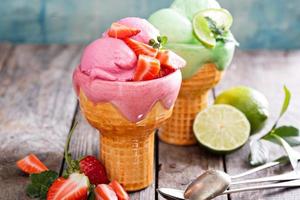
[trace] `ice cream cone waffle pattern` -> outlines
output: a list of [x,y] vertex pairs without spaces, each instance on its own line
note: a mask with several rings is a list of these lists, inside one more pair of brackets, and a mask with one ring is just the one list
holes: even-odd
[[123,184],[127,191],[133,191],[145,188],[151,184],[153,180],[154,138],[154,134],[155,128],[159,127],[163,122],[171,116],[172,112],[172,108],[166,110],[158,101],[145,118],[137,123],[130,122],[110,103],[92,103],[81,90],[79,97],[80,106],[84,115],[90,124],[99,130],[100,134],[100,157],[107,170],[108,176],[110,180],[116,180]]
[[194,136],[192,128],[193,121],[197,113],[207,107],[208,97],[208,91],[218,84],[222,77],[223,73],[220,71],[218,71],[214,64],[204,64],[200,69],[198,73],[189,79],[183,80],[182,83],[178,98],[176,101],[171,119],[162,127],[159,133],[159,138],[163,141],[167,143],[178,145],[192,145],[197,142]]

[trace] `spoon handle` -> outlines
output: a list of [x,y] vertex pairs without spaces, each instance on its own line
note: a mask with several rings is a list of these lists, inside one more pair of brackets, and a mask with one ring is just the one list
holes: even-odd
[[244,184],[249,183],[260,183],[264,182],[279,181],[286,181],[300,179],[300,172],[296,171],[292,171],[284,174],[271,176],[267,177],[253,179],[237,181],[231,183],[230,185]]
[[257,172],[263,170],[277,165],[281,163],[276,161],[274,162],[270,162],[260,166],[256,167],[245,172],[241,173],[240,174],[231,176],[232,179],[234,179],[246,176]]
[[300,185],[300,180],[292,180],[294,181],[290,181],[279,183],[271,184],[256,186],[247,187],[243,188],[227,190],[226,191],[222,193],[222,195],[231,193],[235,193],[248,191],[257,190],[267,189],[280,188],[295,187],[299,187]]

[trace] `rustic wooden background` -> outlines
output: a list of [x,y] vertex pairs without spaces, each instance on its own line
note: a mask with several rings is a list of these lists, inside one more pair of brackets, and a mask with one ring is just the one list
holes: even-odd
[[[15,162],[33,151],[50,168],[61,172],[64,166],[63,149],[67,134],[74,120],[80,121],[71,143],[71,151],[75,157],[88,154],[98,155],[98,133],[90,127],[80,113],[72,86],[71,75],[74,68],[78,63],[83,46],[77,45],[22,45],[0,44],[0,200],[20,200],[27,199],[25,195],[25,187],[28,181],[28,176],[20,172],[16,167]],[[244,52],[238,51],[231,66],[220,85],[214,91],[215,95],[229,87],[239,85],[245,85],[253,87],[263,92],[268,98],[271,108],[271,117],[269,127],[274,117],[278,115],[283,97],[282,87],[285,83],[292,91],[293,95],[290,109],[283,119],[281,124],[291,124],[300,127],[300,51],[276,51],[270,52],[266,51]],[[210,168],[221,169],[233,175],[248,169],[247,158],[249,150],[248,145],[230,155],[224,156],[213,155],[198,146],[184,147],[177,147],[160,142],[156,139],[156,166],[155,170],[156,178],[152,185],[147,189],[131,194],[132,200],[147,200],[162,199],[154,192],[157,187],[169,187],[184,188],[188,183],[205,170]],[[224,200],[247,200],[251,199],[260,200],[298,200],[300,195],[300,189],[292,189],[284,190],[268,190],[257,192],[248,192],[216,198]],[[277,174],[290,169],[290,166],[281,166],[267,170],[256,175],[260,177],[273,174]],[[280,152],[281,150],[274,147],[274,151]],[[213,92],[210,98],[213,100]]]

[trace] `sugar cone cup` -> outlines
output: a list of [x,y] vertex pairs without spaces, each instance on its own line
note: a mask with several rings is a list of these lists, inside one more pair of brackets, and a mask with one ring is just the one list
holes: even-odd
[[195,117],[198,112],[206,108],[208,103],[208,94],[210,90],[218,84],[222,77],[223,73],[217,70],[216,66],[213,64],[206,64],[201,67],[199,72],[190,79],[183,80],[180,90],[178,98],[176,101],[171,119],[164,125],[162,127],[159,133],[159,138],[163,141],[170,144],[179,145],[192,145],[197,143],[192,130],[193,122]]
[[172,115],[172,108],[166,110],[159,101],[152,108],[145,118],[137,123],[130,122],[123,116],[113,104],[109,103],[98,103],[96,104],[89,100],[81,90],[79,96],[80,107],[85,117],[92,126],[99,130],[100,136],[100,158],[106,168],[109,180],[116,180],[122,184],[127,191],[135,191],[145,188],[151,184],[153,180],[154,147],[154,130],[158,127],[167,119]]

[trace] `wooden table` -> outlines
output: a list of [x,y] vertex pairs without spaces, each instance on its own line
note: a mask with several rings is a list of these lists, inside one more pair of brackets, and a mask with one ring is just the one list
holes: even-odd
[[[26,199],[25,188],[29,178],[15,167],[15,161],[32,152],[36,154],[49,168],[61,172],[64,167],[63,149],[67,134],[73,121],[78,119],[79,125],[71,143],[71,151],[74,157],[90,154],[98,155],[98,134],[95,129],[91,128],[79,112],[78,106],[71,82],[71,75],[74,68],[79,62],[83,46],[75,45],[22,45],[0,44],[0,196],[0,200]],[[300,51],[283,52],[279,51],[271,52],[266,51],[244,52],[237,51],[233,62],[224,79],[214,92],[217,93],[226,88],[237,85],[245,85],[253,87],[263,92],[269,100],[271,108],[271,116],[268,127],[278,114],[283,97],[282,87],[285,83],[293,93],[291,106],[281,124],[291,124],[300,127]],[[230,155],[222,156],[213,155],[198,146],[180,147],[169,145],[156,140],[156,166],[155,170],[156,178],[153,184],[145,190],[131,194],[132,199],[148,200],[161,199],[155,192],[156,187],[168,186],[179,188],[184,188],[194,178],[206,169],[212,168],[224,170],[232,175],[248,169],[247,157],[249,152],[248,145]],[[300,189],[291,189],[287,190],[272,190],[256,192],[249,192],[220,197],[217,199],[239,200],[260,199],[273,200],[287,200],[300,199]],[[288,166],[272,168],[256,175],[260,177],[278,173],[291,168]],[[280,149],[274,148],[277,153]]]

